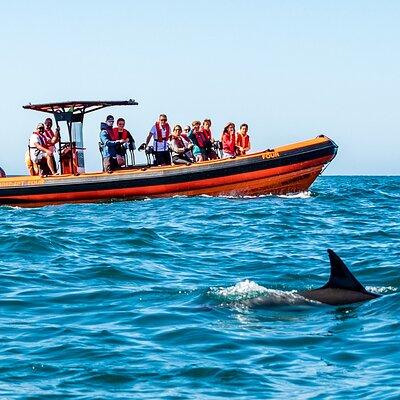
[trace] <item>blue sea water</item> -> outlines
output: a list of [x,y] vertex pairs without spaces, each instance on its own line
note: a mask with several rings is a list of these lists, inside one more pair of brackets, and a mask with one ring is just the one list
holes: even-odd
[[[225,398],[252,399],[286,398],[307,399],[400,399],[400,393],[400,271],[400,177],[328,177],[319,177],[309,192],[291,196],[269,196],[254,198],[180,197],[139,201],[87,204],[71,204],[31,209],[0,207],[0,399],[221,399]],[[296,301],[295,291],[323,286],[329,275],[327,248],[335,249],[366,288],[383,296],[370,302],[337,307]],[[248,299],[264,295],[266,305],[253,308]]]

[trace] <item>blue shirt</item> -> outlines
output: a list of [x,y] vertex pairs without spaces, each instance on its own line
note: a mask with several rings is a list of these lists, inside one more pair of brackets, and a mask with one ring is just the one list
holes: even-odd
[[116,147],[117,141],[110,140],[110,136],[107,129],[106,128],[106,124],[102,123],[101,126],[100,137],[100,141],[102,145],[101,148],[102,156],[105,157],[116,157],[117,153],[116,152]]

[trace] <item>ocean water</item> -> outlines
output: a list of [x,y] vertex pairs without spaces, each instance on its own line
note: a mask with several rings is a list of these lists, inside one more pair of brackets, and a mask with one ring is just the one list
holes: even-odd
[[[328,399],[400,399],[400,177],[319,177],[309,192],[291,196],[269,196],[253,198],[180,197],[139,201],[87,204],[71,204],[31,209],[0,207],[0,399],[234,399]],[[320,287],[327,281],[329,274],[328,248],[334,249],[366,288],[383,296],[369,302],[337,307],[299,301],[294,291]],[[266,298],[263,306],[252,306],[250,299],[259,296]]]

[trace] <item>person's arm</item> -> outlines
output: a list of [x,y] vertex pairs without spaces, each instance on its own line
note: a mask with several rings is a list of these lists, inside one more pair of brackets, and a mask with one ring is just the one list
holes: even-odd
[[51,140],[51,144],[54,145],[60,141],[60,129],[58,126],[55,131],[55,133],[52,139]]
[[153,133],[150,131],[146,139],[146,145],[147,147],[150,141],[153,136]]
[[124,143],[124,141],[123,139],[114,141],[109,139],[106,131],[102,131],[101,134],[100,139],[104,146],[112,147],[116,146],[117,143]]
[[52,155],[52,152],[47,148],[43,146],[38,142],[35,142],[34,144],[37,149],[45,153],[49,156]]
[[246,152],[250,150],[251,147],[250,142],[250,138],[248,138],[248,142],[246,148],[245,146],[244,151],[246,151]]
[[224,148],[226,147],[226,141],[227,143],[226,138],[226,133],[223,133],[221,137],[221,141]]
[[191,131],[188,136],[188,137],[193,144],[197,146],[198,146],[198,144],[196,136],[193,131]]

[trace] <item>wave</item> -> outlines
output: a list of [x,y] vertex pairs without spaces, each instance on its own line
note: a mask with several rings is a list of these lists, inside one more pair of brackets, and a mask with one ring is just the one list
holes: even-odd
[[278,197],[283,198],[290,198],[288,199],[297,198],[306,199],[316,196],[310,191],[303,191],[305,192],[294,193],[292,194],[278,195]]
[[308,300],[301,296],[295,291],[284,291],[276,289],[272,289],[262,286],[251,280],[245,279],[232,286],[228,287],[210,288],[208,295],[212,298],[219,301],[223,305],[227,306],[231,305],[236,307],[239,306],[247,308],[255,307],[261,305],[265,306],[282,305],[311,304],[315,302]]

